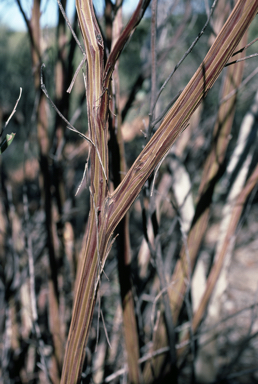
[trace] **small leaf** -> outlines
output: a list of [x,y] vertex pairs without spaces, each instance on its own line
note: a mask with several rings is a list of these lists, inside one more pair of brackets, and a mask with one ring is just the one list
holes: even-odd
[[12,134],[7,134],[3,141],[0,144],[0,154],[1,154],[6,150],[8,146],[10,146],[16,134],[14,133],[10,133]]

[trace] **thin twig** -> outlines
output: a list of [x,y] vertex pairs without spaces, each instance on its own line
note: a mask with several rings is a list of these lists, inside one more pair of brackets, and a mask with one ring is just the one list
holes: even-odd
[[97,350],[99,339],[99,333],[100,325],[99,327],[100,319],[100,314],[101,308],[100,310],[101,304],[101,300],[100,291],[98,294],[98,311],[97,322],[96,337],[95,352],[97,352]]
[[258,183],[257,183],[254,188],[249,197],[247,200],[247,203],[244,212],[241,217],[237,226],[235,234],[237,237],[237,235],[242,227],[243,225],[243,224],[247,218],[251,208],[252,203],[256,195],[258,188]]
[[162,294],[164,309],[164,315],[169,347],[171,370],[171,375],[173,371],[173,382],[176,383],[177,381],[177,377],[178,373],[177,368],[177,358],[175,346],[176,342],[175,334],[175,330],[169,298],[167,290],[168,287],[166,282],[164,265],[162,257],[162,253],[160,239],[160,235],[158,235],[155,240],[156,252],[156,257],[155,259],[157,271],[159,278],[160,286],[162,290]]
[[199,331],[199,335],[200,335],[211,332],[212,331],[220,325],[237,316],[246,311],[252,310],[258,306],[258,302],[256,300],[254,303],[242,308],[234,313],[229,315],[222,319],[211,327],[204,329]]
[[[1,372],[3,378],[4,376],[7,381],[8,368],[10,365],[10,352],[11,348],[12,330],[12,323],[11,312],[10,303],[9,303],[4,310],[5,323],[4,328],[4,333],[2,341],[1,352]],[[10,380],[9,376],[8,379]]]
[[189,342],[193,358],[192,357],[191,363],[192,373],[194,376],[195,372],[195,365],[194,367],[195,354],[194,333],[192,325],[193,318],[193,314],[191,302],[189,297],[191,293],[191,278],[192,274],[191,267],[191,261],[189,249],[187,239],[187,235],[185,231],[183,226],[181,217],[180,208],[173,203],[173,201],[171,201],[171,203],[176,212],[179,224],[182,240],[183,240],[184,250],[186,257],[188,266],[187,271],[188,269],[188,275],[185,280],[186,280],[186,284],[187,288],[186,289],[185,296],[186,311],[188,316],[189,322],[189,334],[190,332]]
[[[167,10],[165,7],[165,10],[161,8],[161,11],[159,17],[164,17],[165,15],[165,18],[158,23],[158,21],[157,20],[158,25],[157,26],[157,31],[159,35],[162,30],[162,28],[166,27],[169,20],[174,11],[177,6],[179,2],[179,0],[176,0],[171,3],[173,4],[169,4]],[[167,5],[165,2],[165,6]]]
[[74,75],[70,85],[68,89],[67,88],[67,93],[71,93],[74,83],[83,64],[86,60],[86,54],[82,47],[79,40],[76,35],[69,20],[61,3],[60,0],[57,0],[60,10],[73,36],[83,55],[83,58],[76,71]]
[[226,64],[225,67],[226,67],[233,64],[246,60],[251,58],[256,57],[258,56],[258,53],[256,53],[251,55],[250,55],[240,59],[234,61]]
[[43,81],[43,69],[45,66],[44,62],[41,67],[41,88],[45,95],[48,99],[49,100],[51,105],[63,120],[66,122],[67,126],[68,129],[76,133],[81,137],[90,143],[95,149],[101,165],[102,169],[106,181],[107,183],[107,178],[106,174],[98,149],[92,140],[79,131],[74,127],[70,124],[70,123],[64,116],[56,106],[50,97],[48,93],[45,85]]
[[75,33],[70,23],[68,18],[62,5],[60,1],[61,0],[57,0],[57,2],[59,6],[61,12],[71,32],[76,42],[84,56],[86,55],[84,50],[83,50],[82,46]]
[[[154,172],[153,178],[152,185],[150,193],[150,196],[154,195],[153,194],[154,186],[157,174],[162,164],[169,153],[169,150],[163,157],[155,169]],[[185,130],[189,125],[188,123],[184,129]],[[183,131],[182,131],[180,135],[181,135]],[[178,96],[179,95],[175,96],[178,97]]]
[[22,7],[20,0],[16,0],[17,3],[21,13],[24,19],[25,23],[27,27],[29,37],[31,44],[31,46],[36,53],[38,57],[39,61],[41,61],[41,56],[39,48],[36,43],[35,41],[35,37],[33,31],[33,26],[31,22],[31,18],[30,20],[28,19],[24,10]]
[[45,85],[43,81],[43,69],[45,66],[44,62],[41,67],[41,88],[45,95],[48,99],[49,100],[51,105],[59,115],[65,122],[67,124],[67,128],[75,132],[81,137],[83,138],[95,147],[95,145],[92,140],[80,132],[74,127],[70,124],[70,123],[64,116],[56,106],[50,97],[48,93]]
[[258,73],[258,66],[250,75],[246,77],[246,78],[237,88],[233,90],[226,96],[220,101],[220,105],[225,102],[229,100],[232,97],[241,89]]
[[72,89],[79,72],[82,67],[84,63],[87,59],[86,55],[85,54],[79,65],[77,68],[70,85],[66,92],[69,93],[71,93]]
[[[209,1],[208,0],[204,0],[205,4],[205,9],[207,17],[208,18],[210,14],[209,3]],[[210,20],[210,27],[215,37],[217,36],[217,33],[215,32],[212,20]]]
[[12,112],[6,122],[4,127],[1,132],[0,137],[1,137],[4,130],[7,126],[9,123],[9,122],[14,114],[15,114],[17,106],[20,100],[22,93],[22,89],[20,86],[20,91],[19,96],[14,107]]
[[178,98],[182,92],[182,90],[180,90],[169,103],[168,105],[160,115],[153,121],[152,120],[151,127],[152,128],[154,128],[156,124],[160,122],[165,116],[169,110]]
[[[138,363],[141,364],[155,357],[165,353],[169,352],[169,348],[168,346],[159,349],[153,352],[147,354],[142,357],[138,360]],[[113,380],[119,376],[123,375],[126,371],[127,373],[127,364],[125,367],[112,374],[105,378],[104,382],[107,383],[111,382]]]
[[101,318],[102,318],[103,326],[107,341],[110,348],[112,349],[109,339],[106,327],[104,318],[102,310],[100,310]]
[[[219,378],[222,379],[221,381],[223,381],[224,378],[231,377],[232,377],[230,373],[231,371],[232,373],[232,369],[238,362],[239,364],[239,360],[244,352],[245,352],[250,341],[258,336],[258,331],[252,334],[251,333],[251,329],[249,329],[248,332],[248,334],[244,337],[242,341],[236,349],[236,353],[234,357],[233,357],[231,361],[225,368],[221,375],[219,375]],[[225,373],[223,372],[228,371]]]
[[[193,341],[195,341],[199,339],[202,335],[207,334],[211,332],[213,332],[213,334],[210,338],[205,340],[205,342],[199,343],[199,347],[203,347],[211,342],[215,339],[216,335],[214,332],[216,328],[217,328],[222,324],[236,317],[242,313],[248,310],[252,310],[254,308],[258,306],[258,305],[257,301],[255,303],[243,308],[228,316],[224,318],[215,324],[211,327],[200,330],[197,335],[196,333],[193,337]],[[186,330],[190,328],[190,323],[188,322],[184,324],[176,327],[175,329],[177,333],[181,332],[182,330]],[[176,349],[181,349],[190,344],[191,341],[188,339],[176,345]],[[218,335],[220,331],[218,329],[217,334]]]
[[16,0],[18,6],[23,17],[29,31],[31,30],[30,25],[29,19],[28,19],[24,10],[22,7],[20,0]]
[[[158,233],[158,222],[156,214],[155,204],[154,199],[151,194],[150,198],[150,202],[148,212],[148,216],[144,233],[150,252],[155,262],[160,284],[160,287],[163,292],[164,315],[166,328],[169,344],[169,349],[171,365],[171,374],[173,371],[173,379],[176,384],[177,381],[177,368],[176,361],[177,359],[175,347],[175,332],[173,323],[173,319],[168,295],[166,291],[167,287],[162,257],[162,253],[160,240],[160,236]],[[148,236],[148,221],[151,220],[151,224],[153,228],[153,232],[155,237],[154,248],[151,245]],[[144,209],[143,202],[141,201],[143,211]]]
[[85,168],[83,174],[82,179],[79,185],[75,194],[76,197],[78,193],[81,188],[82,185],[86,175],[87,171],[88,160],[86,160],[85,164]]
[[151,128],[150,130],[151,124],[153,119],[155,119],[155,101],[157,89],[157,52],[156,48],[157,30],[157,0],[153,0],[151,9],[152,13],[151,22],[151,94],[150,113],[148,136],[150,136],[151,132]]
[[29,220],[28,202],[28,198],[25,187],[24,190],[23,195],[24,217],[27,231],[25,231],[26,243],[26,247],[28,258],[29,272],[30,294],[31,307],[32,317],[32,321],[36,338],[38,343],[38,349],[40,357],[40,363],[38,365],[44,372],[48,382],[52,384],[52,381],[47,367],[47,363],[44,354],[44,342],[42,338],[40,328],[38,324],[38,317],[36,300],[35,281],[35,275],[33,254],[32,247],[32,237],[31,233],[28,233],[28,229],[27,227]]
[[162,288],[155,297],[154,300],[150,299],[147,301],[152,301],[151,321],[153,327],[154,329],[154,324],[155,314],[156,304],[157,302],[163,294],[167,292],[171,285],[175,284],[174,283],[172,280],[171,282]]
[[237,372],[232,373],[224,378],[227,380],[230,380],[231,382],[231,380],[241,376],[256,372],[258,369],[258,367],[253,368],[249,369],[248,369]]
[[198,41],[203,34],[210,21],[211,17],[213,13],[218,0],[214,0],[214,1],[210,10],[210,12],[206,22],[202,29],[191,45],[180,60],[176,65],[173,70],[163,84],[158,94],[154,104],[153,109],[153,111],[155,107],[160,96],[167,84],[170,80],[176,71],[185,59],[191,52]]
[[153,176],[152,184],[150,193],[150,197],[154,196],[153,195],[153,193],[156,177],[158,172],[163,162],[167,156],[169,152],[167,152],[160,161],[155,169]]
[[148,246],[151,256],[154,257],[155,255],[155,251],[153,248],[148,235],[148,222],[149,216],[148,218],[147,214],[143,199],[143,191],[141,191],[140,198],[141,209],[142,213],[143,229],[143,234]]
[[[178,41],[180,37],[186,29],[186,24],[189,18],[190,9],[192,8],[190,4],[191,0],[188,0],[186,5],[184,17],[182,22],[179,26],[175,32],[173,37],[170,43],[166,47],[158,51],[158,56],[157,67],[161,66],[168,54]],[[130,94],[127,99],[126,103],[122,111],[122,120],[123,122],[135,98],[137,93],[142,86],[144,80],[150,77],[151,71],[151,63],[149,62],[142,67],[141,73],[138,76],[131,89]],[[173,1],[173,3],[168,12],[167,16],[162,25],[158,27],[158,34],[160,34],[161,30],[166,24],[174,9],[177,5],[179,0]],[[187,28],[191,30],[190,26]]]
[[234,53],[233,53],[232,57],[236,55],[237,54],[242,52],[248,48],[258,40],[258,38],[255,39],[245,46],[240,49]]

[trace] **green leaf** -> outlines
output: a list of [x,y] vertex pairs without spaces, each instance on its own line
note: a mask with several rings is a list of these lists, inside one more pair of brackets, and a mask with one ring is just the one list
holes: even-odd
[[2,154],[8,147],[9,146],[10,146],[16,134],[14,133],[10,133],[12,134],[7,134],[3,141],[0,144],[0,154]]

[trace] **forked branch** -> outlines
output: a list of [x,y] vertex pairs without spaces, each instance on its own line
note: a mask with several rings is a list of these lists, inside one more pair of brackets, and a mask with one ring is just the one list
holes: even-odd
[[[241,38],[258,11],[258,0],[239,0],[208,53],[198,69],[175,103],[166,115],[160,127],[138,157],[116,190],[111,195],[103,178],[103,174],[96,151],[92,148],[91,160],[92,172],[91,189],[92,193],[91,202],[91,211],[86,234],[86,245],[83,249],[82,261],[79,267],[79,273],[72,318],[66,350],[61,383],[66,384],[79,383],[84,359],[85,350],[92,318],[96,295],[95,285],[99,262],[103,262],[109,245],[112,234],[120,221],[124,216],[139,193],[145,182],[168,151],[177,138],[187,126],[189,119],[209,90],[213,85],[234,51]],[[109,99],[108,92],[114,65],[128,39],[141,18],[149,2],[141,0],[129,24],[122,33],[110,55],[105,68],[103,68],[103,41],[95,17],[91,1],[77,0],[77,10],[85,44],[88,64],[87,83],[87,100],[89,124],[91,138],[99,151],[105,171],[108,163],[107,152],[107,116]],[[97,221],[94,214],[94,209],[97,213]]]

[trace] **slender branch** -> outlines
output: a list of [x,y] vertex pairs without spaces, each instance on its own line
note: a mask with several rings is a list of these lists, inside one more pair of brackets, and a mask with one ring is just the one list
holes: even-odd
[[110,348],[111,348],[110,340],[109,339],[107,329],[105,323],[105,321],[102,310],[100,310],[101,317],[102,321],[105,334],[107,342]]
[[[74,127],[70,124],[70,123],[64,116],[56,106],[51,98],[48,93],[45,85],[43,82],[43,77],[41,72],[41,87],[41,88],[45,95],[49,101],[51,105],[62,119],[64,120],[67,125],[67,128],[71,130],[72,131],[76,132],[79,136],[83,138],[95,147],[95,145],[92,140],[79,131]],[[42,72],[43,67],[45,67],[45,64],[42,64],[41,69]]]
[[79,192],[83,183],[84,179],[85,179],[88,167],[88,159],[85,163],[85,168],[83,174],[82,179],[79,185],[75,194],[76,197]]
[[[147,361],[153,359],[153,357],[155,357],[166,353],[169,352],[169,347],[167,346],[154,351],[154,352],[149,353],[141,357],[138,361],[139,364],[145,363]],[[104,382],[107,383],[108,383],[112,381],[116,378],[122,375],[127,372],[128,369],[127,366],[117,371],[105,378]]]
[[28,32],[31,43],[31,44],[37,55],[39,60],[41,59],[41,57],[40,53],[39,48],[36,43],[35,40],[35,38],[32,27],[31,20],[28,19],[24,10],[21,4],[21,2],[20,0],[16,0],[17,3],[21,13],[24,19],[25,23],[27,27]]
[[84,56],[77,68],[70,85],[68,89],[67,88],[67,93],[71,93],[74,83],[77,77],[80,70],[85,62],[87,63],[87,59],[86,56]]
[[233,64],[243,61],[244,61],[251,58],[256,57],[258,56],[258,53],[257,53],[250,55],[240,59],[234,61],[226,64],[225,67],[226,67]]
[[248,44],[237,51],[233,53],[235,54],[232,55],[232,57],[239,53],[240,53],[248,48],[258,40],[258,38],[257,38],[253,40]]
[[185,59],[191,52],[198,41],[203,34],[210,21],[211,17],[213,13],[218,0],[214,0],[206,22],[202,29],[191,45],[180,60],[176,65],[173,70],[165,81],[160,89],[160,90],[155,101],[153,108],[154,109],[160,96],[167,84],[170,80],[176,71]]
[[[44,353],[44,348],[45,348],[40,329],[38,322],[38,316],[36,300],[35,281],[35,275],[33,254],[32,247],[32,235],[28,231],[27,227],[25,233],[27,255],[28,255],[29,276],[30,290],[30,297],[32,317],[32,321],[35,335],[38,343],[38,347],[40,358],[40,367],[44,372],[48,382],[52,384],[52,382],[47,365],[46,359]],[[27,193],[27,189],[28,188],[24,187],[23,195],[23,199],[24,215],[25,222],[27,225],[29,221],[28,198]]]
[[[226,380],[226,381],[230,380],[230,381],[238,377],[249,374],[254,373],[258,370],[258,367],[254,367],[256,368],[253,368],[242,370],[239,372],[235,372],[230,374],[224,378],[222,378]],[[252,339],[253,338],[257,336],[257,332],[256,334],[252,335]]]
[[154,126],[159,123],[165,116],[169,110],[173,105],[178,98],[182,92],[182,90],[180,90],[173,98],[169,103],[162,113],[153,121],[152,121],[151,126],[152,128],[156,127]]
[[220,105],[221,104],[227,101],[232,97],[241,89],[258,73],[258,66],[251,74],[247,76],[243,82],[235,89],[232,91],[220,101]]
[[86,60],[86,54],[79,40],[76,35],[72,26],[68,18],[62,5],[60,0],[57,0],[58,4],[58,5],[63,16],[76,42],[83,55],[83,58],[80,63],[74,75],[70,85],[68,89],[67,88],[67,93],[71,93],[72,88],[80,70]]
[[177,366],[177,358],[175,344],[176,346],[175,330],[173,320],[170,303],[168,294],[167,290],[167,286],[165,276],[165,271],[164,264],[162,258],[162,253],[160,241],[160,236],[158,235],[155,240],[156,248],[156,258],[155,258],[161,289],[163,292],[162,296],[163,296],[164,311],[165,317],[165,322],[168,339],[169,344],[170,362],[171,366],[170,368],[172,376],[172,382],[177,384],[177,377],[178,373]]
[[14,107],[12,112],[6,122],[4,128],[3,127],[1,134],[0,132],[0,137],[1,137],[4,130],[6,128],[9,123],[9,122],[14,114],[15,114],[17,106],[20,100],[22,93],[22,89],[20,86],[20,91],[19,96]]
[[[186,24],[189,19],[191,12],[191,1],[189,0],[186,5],[184,16],[182,21],[173,35],[171,42],[163,49],[160,51],[158,51],[158,56],[157,67],[162,66],[165,59],[169,53],[178,41],[181,35],[185,32],[186,28]],[[133,102],[137,93],[142,86],[144,80],[150,77],[151,73],[151,63],[149,62],[142,67],[141,73],[138,76],[134,84],[131,89],[130,94],[122,111],[122,121],[124,121],[125,117]],[[173,9],[177,6],[178,0],[173,2],[173,3],[168,12],[168,16],[164,21],[161,26],[158,27],[158,34],[162,28],[161,27],[165,25],[171,15],[170,15],[173,11]]]
[[[58,5],[63,16],[75,40],[83,55],[85,56],[85,52],[82,46],[75,33],[69,20],[61,3],[60,0],[57,0]],[[16,0],[18,1],[20,0]]]
[[128,40],[132,35],[136,27],[141,20],[151,0],[140,0],[136,9],[124,30],[120,36],[110,54],[105,67],[104,76],[104,86],[103,84],[104,89],[108,87],[114,68],[115,64],[117,61],[125,45]]
[[258,181],[258,166],[256,166],[251,175],[248,179],[243,190],[240,193],[238,197],[235,205],[232,212],[224,241],[220,248],[215,256],[215,262],[207,280],[206,289],[201,300],[201,302],[198,309],[194,315],[193,322],[193,327],[194,331],[196,331],[202,317],[201,315],[206,307],[212,291],[213,291],[215,285],[220,271],[223,264],[224,257],[230,245],[232,237],[234,234],[236,229],[247,199],[250,194],[255,187]]
[[51,105],[59,115],[65,122],[67,124],[67,128],[72,131],[76,133],[81,137],[87,141],[96,149],[97,155],[101,165],[103,173],[105,177],[106,182],[107,182],[107,178],[105,170],[101,159],[100,154],[98,149],[92,140],[79,131],[74,127],[72,126],[68,120],[67,120],[56,106],[50,97],[48,93],[45,85],[43,82],[43,69],[45,66],[44,62],[41,67],[41,88],[47,98],[50,102]]
[[157,0],[153,0],[151,10],[152,8],[151,29],[151,93],[150,112],[149,131],[149,135],[151,134],[150,129],[151,124],[153,120],[155,117],[154,107],[156,95],[157,87],[157,50],[156,43],[157,35],[156,37],[157,31]]

